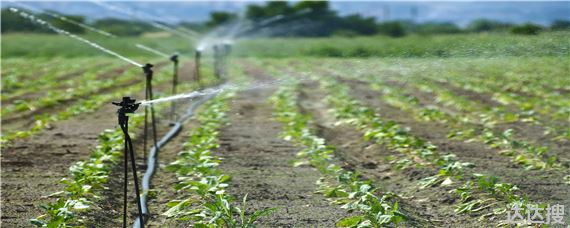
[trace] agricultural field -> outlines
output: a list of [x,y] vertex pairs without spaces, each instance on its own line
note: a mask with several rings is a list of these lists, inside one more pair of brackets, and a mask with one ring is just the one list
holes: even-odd
[[[205,50],[198,83],[193,52],[180,53],[177,92],[206,91],[200,96],[152,104],[156,114],[156,135],[160,139],[173,129],[175,120],[188,115],[188,121],[180,121],[181,130],[160,147],[149,189],[140,193],[146,200],[145,224],[149,227],[463,227],[525,226],[507,221],[514,206],[524,215],[533,210],[550,211],[552,228],[570,225],[570,214],[557,211],[556,204],[570,206],[570,47],[568,32],[547,32],[533,37],[505,34],[470,34],[403,37],[247,39],[234,43],[230,54],[225,58],[221,77],[217,77],[211,52]],[[12,34],[2,36],[2,139],[1,169],[2,184],[2,227],[120,227],[122,223],[124,168],[124,135],[117,123],[117,107],[110,104],[126,96],[145,101],[145,78],[142,70],[61,36],[48,35]],[[108,48],[121,51],[138,62],[154,64],[154,99],[172,96],[172,61],[125,46],[136,41],[156,48],[165,43],[181,48],[188,44],[173,38],[120,38]],[[149,148],[153,146],[152,131],[145,126],[145,105],[129,117],[130,132],[133,140],[139,179],[143,178],[148,167]],[[138,214],[135,195],[128,193],[128,225],[136,222]],[[52,57],[55,48],[68,45],[56,57]],[[129,174],[129,192],[133,192],[133,177]],[[46,40],[53,45],[39,45]]]

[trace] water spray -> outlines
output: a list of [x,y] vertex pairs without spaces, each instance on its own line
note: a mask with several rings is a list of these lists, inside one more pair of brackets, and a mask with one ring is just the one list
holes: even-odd
[[124,197],[123,204],[123,228],[127,228],[127,206],[128,198],[127,200],[128,190],[128,156],[130,156],[132,170],[133,174],[137,204],[139,216],[141,227],[144,227],[142,208],[140,199],[140,195],[137,175],[137,171],[135,161],[135,157],[134,148],[130,136],[128,132],[128,123],[129,117],[127,114],[135,112],[139,107],[140,103],[136,103],[135,104],[136,100],[129,97],[123,97],[122,102],[111,102],[115,105],[120,107],[117,112],[118,118],[118,123],[123,131],[124,137],[124,179],[123,188],[124,192],[123,197]]
[[188,39],[196,39],[195,35],[190,35],[186,33],[182,32],[178,30],[151,20],[145,19],[139,17],[134,13],[129,10],[122,9],[115,6],[98,1],[91,1],[95,4],[110,10],[113,11],[129,16],[136,19],[140,21],[146,22],[154,27],[171,33]]
[[285,16],[286,15],[277,15],[260,21],[241,30],[236,33],[236,37],[237,37],[251,33],[255,31],[269,26],[273,24],[277,23],[290,19],[292,20],[302,15],[307,14],[312,12],[312,10],[310,9],[303,9],[293,14]]
[[143,67],[143,65],[133,60],[128,58],[108,49],[103,47],[96,43],[66,31],[62,29],[58,28],[47,22],[43,20],[38,18],[33,15],[12,7],[10,7],[9,10],[15,13],[17,13],[21,16],[32,21],[32,22],[37,23],[59,34],[61,34],[77,40],[82,42],[99,50],[114,56],[120,59],[138,67]]
[[20,7],[25,8],[31,11],[38,12],[40,12],[47,15],[69,23],[72,24],[76,25],[83,28],[111,38],[115,38],[118,37],[108,32],[103,31],[83,23],[75,21],[61,15],[45,10],[41,10],[35,7],[19,2],[13,1],[9,1],[12,3]]
[[[157,142],[156,120],[155,117],[154,106],[150,105],[150,106],[145,107],[144,128],[144,133],[143,148],[145,152],[147,151],[148,125],[148,120],[149,108],[150,110],[153,135],[154,146],[158,149]],[[152,82],[153,75],[152,64],[147,63],[146,65],[142,67],[144,73],[146,78],[145,99],[153,99]],[[143,153],[144,159],[146,162],[146,153]]]

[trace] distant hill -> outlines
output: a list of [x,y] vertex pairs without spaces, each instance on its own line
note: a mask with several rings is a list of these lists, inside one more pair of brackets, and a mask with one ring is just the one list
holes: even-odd
[[[452,22],[462,26],[476,18],[485,18],[499,20],[505,22],[517,23],[530,22],[546,25],[557,19],[570,20],[570,1],[546,2],[380,2],[332,1],[330,5],[342,15],[357,13],[367,16],[374,16],[378,21],[394,19],[409,19],[418,22],[433,21]],[[260,4],[260,2],[217,1],[171,2],[158,1],[152,2],[143,1],[139,2],[110,2],[109,4],[134,10],[142,15],[147,14],[159,16],[161,21],[173,23],[181,21],[203,21],[207,20],[210,12],[218,10],[240,12],[248,4]],[[88,19],[98,19],[108,17],[126,18],[125,16],[88,2],[45,2],[24,2],[42,9],[50,9],[70,14],[86,15]],[[2,7],[9,6],[11,2],[2,2]]]

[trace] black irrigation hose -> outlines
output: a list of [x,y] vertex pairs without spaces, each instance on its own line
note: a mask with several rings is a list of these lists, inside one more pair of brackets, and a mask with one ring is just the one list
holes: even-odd
[[[200,99],[193,103],[187,108],[186,112],[178,121],[174,122],[174,125],[166,135],[162,137],[155,147],[154,146],[149,150],[149,154],[147,162],[147,168],[142,180],[142,191],[143,193],[140,198],[140,205],[142,205],[142,214],[148,218],[149,212],[147,206],[147,196],[150,189],[150,182],[155,172],[156,167],[157,155],[158,150],[162,147],[178,134],[182,128],[182,124],[189,118],[194,115],[194,110],[202,104],[208,100],[216,96],[218,93],[214,93],[200,98]],[[140,220],[141,221],[138,217],[133,225],[134,228],[141,228]]]

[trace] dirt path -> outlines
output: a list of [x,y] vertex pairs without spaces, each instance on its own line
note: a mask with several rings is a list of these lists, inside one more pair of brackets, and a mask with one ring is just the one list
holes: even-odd
[[316,189],[315,181],[321,176],[317,171],[309,167],[292,167],[289,163],[301,149],[279,138],[281,130],[280,124],[271,119],[272,109],[265,99],[272,94],[270,89],[242,92],[231,104],[231,109],[229,113],[230,125],[222,129],[220,136],[221,147],[218,153],[223,159],[220,166],[223,172],[233,177],[228,190],[235,198],[240,199],[248,193],[249,212],[253,209],[260,209],[276,207],[278,211],[271,216],[261,220],[260,225],[264,227],[334,227],[334,222],[344,215],[343,210],[334,205],[330,205],[322,196],[313,193]]

